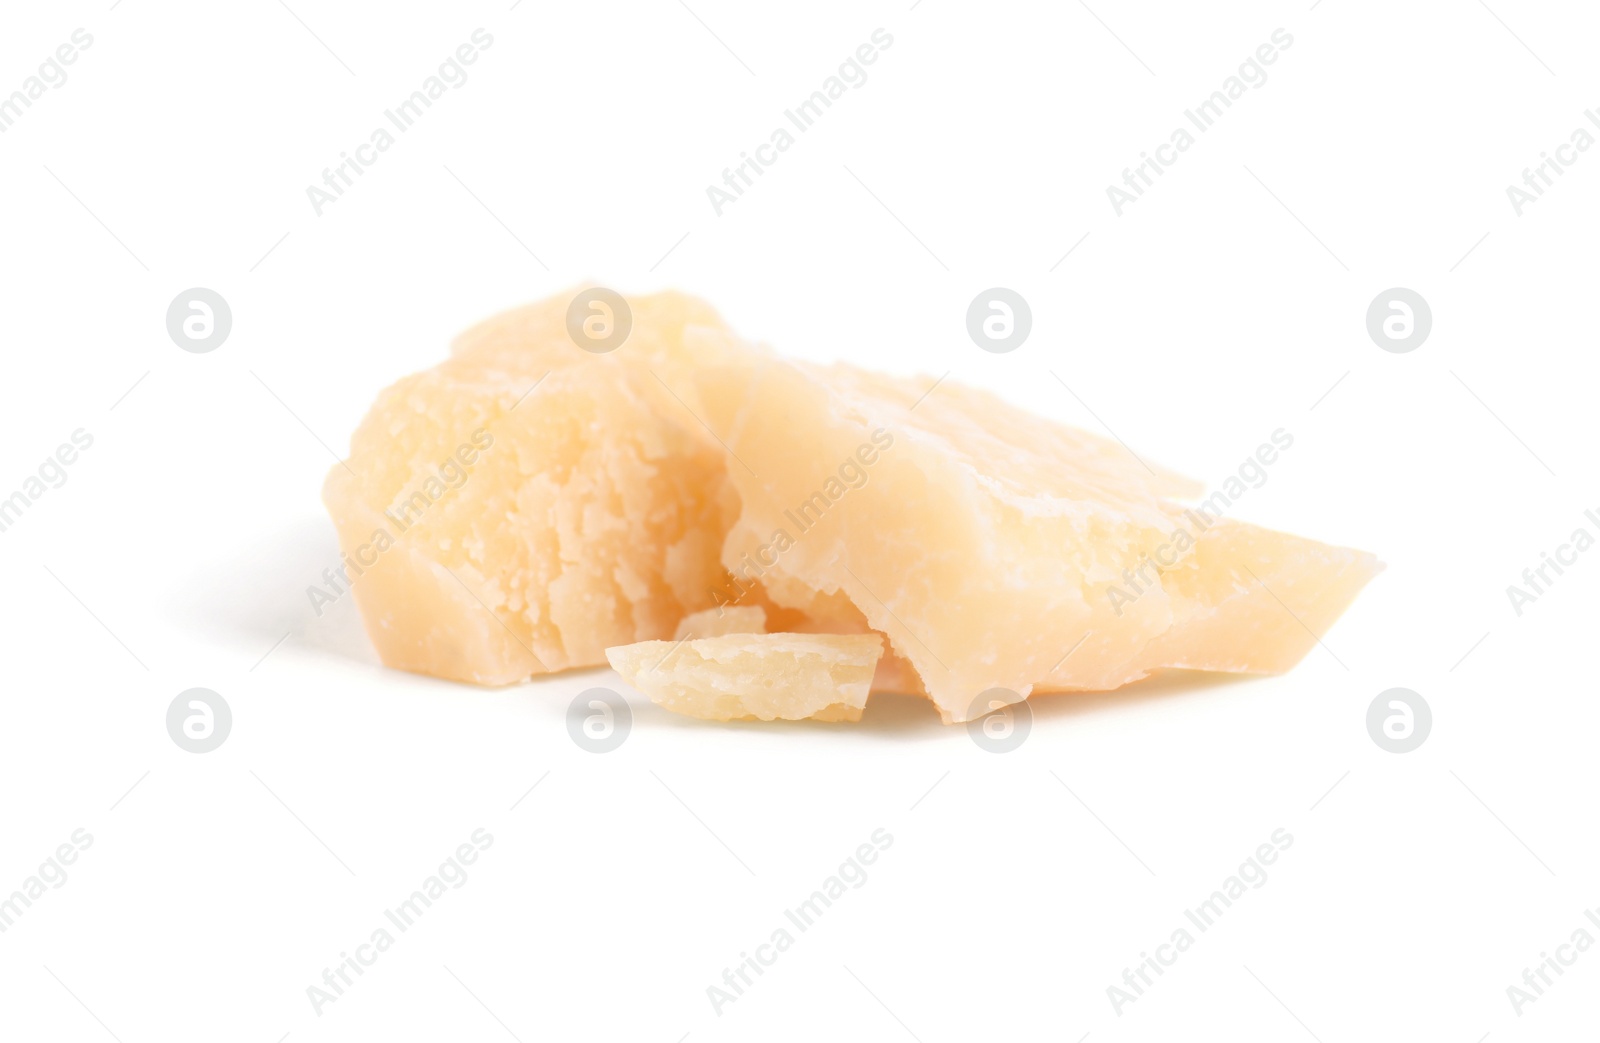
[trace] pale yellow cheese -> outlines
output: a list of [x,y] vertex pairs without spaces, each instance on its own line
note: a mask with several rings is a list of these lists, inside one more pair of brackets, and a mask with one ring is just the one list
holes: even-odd
[[[727,470],[744,507],[722,553],[725,566],[760,583],[775,603],[809,610],[842,597],[910,663],[947,722],[965,721],[988,711],[978,696],[999,688],[1024,699],[1033,690],[1113,689],[1166,666],[1274,673],[1293,666],[1381,567],[1372,556],[1213,517],[1203,527],[1173,501],[1197,493],[1195,484],[1138,459],[1120,445],[1016,410],[994,396],[947,381],[923,399],[927,384],[876,375],[843,364],[817,367],[751,349],[724,331],[696,330],[689,335],[699,412],[735,461]],[[1136,598],[1121,602],[1109,594],[1186,525],[1196,545]]]
[[[1201,488],[1107,439],[1019,411],[995,396],[946,380],[928,394],[929,382],[790,361],[733,337],[706,305],[668,293],[632,300],[632,334],[615,352],[594,355],[575,346],[564,325],[569,294],[493,318],[460,337],[447,362],[385,390],[353,438],[350,459],[330,472],[323,495],[339,531],[368,631],[387,665],[490,685],[612,660],[686,712],[772,718],[858,715],[866,695],[823,699],[824,654],[767,640],[843,635],[874,644],[870,686],[928,695],[949,723],[987,713],[993,694],[1112,689],[1166,667],[1270,673],[1291,668],[1382,566],[1371,556],[1184,508]],[[685,638],[683,648],[714,640],[715,661],[692,651],[681,677],[666,667],[642,672],[627,649]],[[1149,564],[1181,529],[1191,545],[1157,573]],[[786,678],[794,692],[749,687],[752,678]]]
[[710,720],[780,720],[858,721],[862,714],[883,644],[877,635],[737,634],[676,642],[651,641],[607,649],[608,662],[629,683],[666,709]]
[[369,635],[389,666],[480,684],[507,684],[539,673],[603,664],[606,646],[671,636],[683,615],[714,605],[722,540],[738,510],[720,448],[700,425],[685,429],[662,379],[684,383],[680,342],[686,324],[718,325],[717,315],[701,303],[671,294],[633,300],[633,331],[622,350],[595,355],[577,348],[565,330],[565,297],[501,316],[461,336],[450,360],[385,389],[353,436],[349,460],[329,471],[323,497],[337,528]]
[[762,605],[730,605],[706,610],[684,617],[679,623],[674,634],[674,640],[723,636],[733,634],[758,634],[766,631],[766,613]]

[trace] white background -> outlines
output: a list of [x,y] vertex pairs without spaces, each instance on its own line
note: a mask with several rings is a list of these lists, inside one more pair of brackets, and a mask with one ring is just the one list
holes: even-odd
[[[1575,3],[1325,1],[1312,4],[952,3],[761,5],[728,2],[366,4],[121,2],[11,9],[0,38],[0,92],[10,93],[81,26],[95,42],[0,138],[4,366],[0,490],[9,495],[78,427],[95,443],[0,541],[6,667],[0,893],[16,888],[79,827],[94,844],[0,939],[0,1014],[5,1038],[81,1040],[816,1040],[1560,1040],[1594,1027],[1600,950],[1588,952],[1519,1016],[1505,991],[1598,907],[1593,644],[1600,553],[1590,552],[1518,618],[1505,590],[1600,507],[1594,452],[1594,241],[1600,152],[1586,154],[1519,217],[1505,192],[1600,105],[1593,12]],[[487,691],[382,670],[347,599],[318,619],[304,592],[338,556],[318,495],[322,477],[380,387],[442,358],[449,337],[474,321],[591,278],[633,293],[670,286],[705,296],[740,330],[791,353],[991,386],[1020,406],[1101,432],[1213,486],[1279,426],[1297,441],[1240,510],[1246,519],[1377,553],[1389,566],[1291,675],[1269,679],[1164,678],[1110,695],[1038,700],[1028,741],[996,757],[914,699],[876,698],[860,726],[720,726],[670,716],[633,694],[634,731],[616,753],[588,755],[567,738],[565,708],[582,688],[621,683],[601,670]],[[454,89],[319,218],[304,193],[479,26],[495,41]],[[1104,191],[1281,26],[1294,44],[1145,196],[1118,218]],[[881,26],[894,45],[744,197],[717,217],[704,192]],[[305,992],[480,826],[495,838],[469,875],[320,1015]],[[868,876],[720,1015],[706,992],[879,827],[895,838]],[[1294,845],[1143,997],[1116,1013],[1107,991],[1279,827]],[[978,351],[964,331],[966,305],[989,286],[1016,288],[1033,305],[1032,337],[1008,356]],[[1434,732],[1413,754],[1383,753],[1365,732],[1366,706],[1390,686],[1414,688],[1433,706]],[[215,753],[182,752],[164,730],[167,704],[193,685],[222,692],[234,711],[233,734]],[[1409,355],[1379,351],[1364,329],[1368,303],[1394,285],[1418,290],[1434,310],[1431,337]],[[233,333],[210,355],[180,352],[164,329],[169,301],[199,285],[231,302]]]

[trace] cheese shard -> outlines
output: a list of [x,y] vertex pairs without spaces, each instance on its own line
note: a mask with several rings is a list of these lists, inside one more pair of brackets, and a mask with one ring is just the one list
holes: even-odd
[[650,641],[606,649],[610,664],[625,680],[664,708],[694,717],[713,720],[780,720],[859,721],[884,644],[878,635],[780,634],[735,634],[680,642]]
[[1371,555],[1257,528],[1174,502],[1197,495],[1196,485],[1142,461],[1115,442],[1021,413],[991,394],[946,382],[927,395],[927,384],[872,374],[848,365],[823,366],[788,360],[745,346],[723,330],[695,330],[685,341],[695,357],[695,398],[702,417],[729,452],[728,472],[744,508],[725,543],[723,561],[733,574],[758,582],[775,603],[801,609],[845,600],[912,666],[946,722],[968,721],[989,711],[978,696],[1000,688],[1025,699],[1032,691],[1114,689],[1167,666],[1277,673],[1297,663],[1381,566]]
[[671,636],[681,617],[714,604],[722,541],[738,510],[721,447],[674,400],[668,384],[688,385],[681,339],[687,326],[720,327],[716,313],[696,300],[667,294],[632,300],[632,332],[622,349],[607,355],[582,351],[566,333],[566,296],[491,319],[458,339],[450,359],[384,390],[352,438],[349,459],[331,470],[323,488],[368,632],[387,666],[481,684],[508,684],[541,673],[603,664],[606,646]]
[[723,636],[733,634],[758,634],[766,632],[766,612],[761,605],[729,606],[704,610],[684,617],[679,623],[673,637],[675,641],[679,640]]

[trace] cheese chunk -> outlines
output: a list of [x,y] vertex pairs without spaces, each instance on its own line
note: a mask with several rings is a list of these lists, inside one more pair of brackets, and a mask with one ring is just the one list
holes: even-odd
[[[1166,666],[1276,673],[1296,664],[1381,566],[1371,555],[1281,534],[1178,506],[1175,499],[1197,496],[1197,485],[1136,458],[1121,445],[1016,410],[988,393],[945,382],[924,398],[926,384],[868,373],[848,365],[823,366],[791,361],[743,345],[725,331],[695,330],[689,334],[699,412],[729,452],[728,474],[744,507],[724,546],[723,562],[735,576],[758,582],[775,603],[810,611],[845,600],[910,664],[947,722],[966,721],[990,711],[978,696],[1002,688],[1022,699],[1034,690],[1113,689]],[[1180,529],[1189,536],[1186,554],[1170,551]],[[1174,560],[1160,572],[1149,564],[1157,556]],[[1130,589],[1130,576],[1142,567],[1145,581]]]
[[859,721],[884,644],[878,635],[782,634],[738,634],[677,642],[651,641],[607,649],[609,663],[625,680],[664,708],[691,716],[713,720],[780,720]]
[[385,389],[353,436],[349,460],[331,470],[323,488],[368,632],[387,666],[481,684],[506,684],[551,671],[603,664],[607,646],[671,636],[683,615],[714,605],[722,542],[739,509],[726,475],[725,453],[696,421],[684,422],[667,383],[688,384],[680,338],[688,325],[721,326],[714,312],[698,302],[671,294],[632,300],[633,329],[622,350],[595,355],[576,347],[565,326],[566,297],[500,316],[461,336],[450,360]]

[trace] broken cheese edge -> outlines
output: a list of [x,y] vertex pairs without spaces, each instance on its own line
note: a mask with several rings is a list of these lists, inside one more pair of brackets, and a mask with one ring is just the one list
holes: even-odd
[[[1192,493],[1189,483],[1143,467],[1122,447],[1012,409],[990,394],[947,382],[924,399],[917,384],[839,364],[824,366],[787,359],[744,344],[723,330],[690,330],[699,414],[737,462],[727,470],[744,507],[724,546],[723,564],[735,572],[755,558],[770,598],[800,608],[821,596],[843,595],[913,668],[946,722],[960,722],[989,713],[995,688],[1019,701],[1035,690],[1107,690],[1174,666],[1261,674],[1292,668],[1381,566],[1372,555],[1187,510],[1168,497]],[[1108,596],[1182,530],[1192,546],[1135,596]]]

